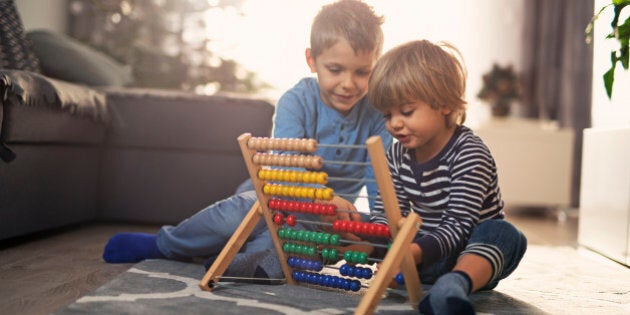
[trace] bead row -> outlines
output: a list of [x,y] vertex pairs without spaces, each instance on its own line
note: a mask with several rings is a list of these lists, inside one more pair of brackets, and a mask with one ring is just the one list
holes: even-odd
[[323,268],[323,264],[321,261],[302,258],[291,256],[287,258],[287,263],[290,267],[295,268],[306,270],[321,271]]
[[248,140],[247,145],[249,149],[260,151],[278,150],[283,151],[293,151],[313,153],[317,150],[317,141],[314,139],[281,138],[257,137],[253,137]]
[[317,285],[334,288],[357,292],[361,289],[361,284],[359,280],[353,280],[331,275],[325,275],[303,271],[293,271],[292,277],[295,281]]
[[332,230],[340,232],[346,232],[356,234],[360,234],[373,236],[377,236],[386,238],[390,238],[391,236],[390,230],[388,225],[370,223],[366,222],[362,222],[343,220],[335,220],[332,225]]
[[324,204],[309,202],[294,201],[274,198],[269,200],[268,205],[269,209],[273,210],[282,211],[292,212],[313,214],[320,215],[335,215],[337,211],[336,205],[332,204]]
[[253,155],[252,160],[253,163],[259,165],[279,166],[288,167],[297,167],[317,170],[322,168],[323,164],[323,160],[321,156],[309,155],[276,154],[266,153],[260,153],[260,152]]
[[372,269],[366,267],[352,266],[354,265],[344,264],[339,268],[339,273],[344,276],[353,277],[355,277],[361,279],[371,279],[373,275],[373,273]]
[[313,243],[319,245],[331,245],[336,246],[340,245],[341,237],[337,234],[332,234],[323,232],[319,232],[304,230],[297,230],[289,228],[280,228],[278,231],[278,235],[281,239],[288,240],[292,240]]
[[258,178],[262,180],[273,181],[277,181],[299,183],[320,184],[325,186],[328,182],[328,177],[327,173],[323,172],[302,171],[290,170],[268,169],[260,169],[258,173]]
[[263,187],[263,193],[267,195],[309,199],[332,200],[334,193],[332,189],[328,187],[320,188],[297,186],[292,186],[276,184],[264,184]]

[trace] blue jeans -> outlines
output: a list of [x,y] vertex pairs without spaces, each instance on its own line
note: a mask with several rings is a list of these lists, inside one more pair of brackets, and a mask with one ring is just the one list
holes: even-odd
[[[494,246],[501,251],[503,258],[503,268],[497,272],[497,276],[491,279],[489,283],[480,290],[490,290],[496,287],[501,279],[503,279],[510,275],[516,268],[524,255],[527,247],[527,241],[524,235],[510,223],[504,220],[487,220],[475,227],[468,241],[469,244],[486,244]],[[421,283],[432,284],[442,275],[451,271],[457,262],[461,252],[458,252],[428,267],[418,266]]]
[[[239,187],[234,195],[226,199],[217,202],[198,212],[175,226],[163,226],[157,234],[157,245],[159,249],[166,257],[171,259],[186,260],[197,257],[209,257],[218,255],[257,200],[256,194],[250,181],[246,181]],[[241,250],[243,252],[249,251],[254,252],[274,247],[264,220],[260,221],[255,227],[248,240]]]
[[[179,260],[188,260],[199,257],[207,258],[217,256],[232,236],[257,200],[257,196],[251,181],[247,180],[240,185],[233,196],[215,203],[202,210],[175,226],[164,226],[157,232],[157,245],[159,249],[167,258]],[[240,253],[253,253],[274,248],[265,220],[261,218],[240,251]],[[295,228],[315,229],[307,224],[297,224]],[[304,215],[301,219],[318,220],[318,216]]]

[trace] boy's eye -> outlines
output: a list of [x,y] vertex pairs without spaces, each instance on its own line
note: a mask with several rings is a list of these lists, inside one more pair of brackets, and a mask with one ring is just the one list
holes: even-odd
[[404,116],[410,116],[412,115],[414,111],[412,110],[409,110],[405,111],[401,111],[401,114]]
[[369,76],[371,73],[371,71],[367,70],[359,70],[355,72],[357,73],[356,74],[360,76]]
[[336,67],[330,67],[329,66],[328,71],[332,73],[337,73],[341,72],[341,69]]
[[391,113],[387,112],[389,113],[383,113],[384,118],[387,120],[391,119]]

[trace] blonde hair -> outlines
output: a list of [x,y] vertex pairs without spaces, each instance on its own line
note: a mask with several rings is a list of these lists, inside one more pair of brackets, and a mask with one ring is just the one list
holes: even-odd
[[446,118],[448,127],[465,122],[465,102],[466,71],[461,54],[457,48],[451,44],[444,42],[436,44],[426,40],[418,40],[399,45],[386,53],[378,60],[373,70],[369,81],[368,92],[368,99],[374,107],[384,112],[395,106],[411,103],[415,101],[423,101],[435,109],[447,108],[452,111]]
[[311,53],[314,58],[318,56],[326,49],[336,44],[339,39],[342,38],[347,40],[356,53],[360,52],[376,52],[376,56],[381,54],[383,42],[383,33],[381,27],[383,20],[382,16],[377,16],[371,7],[361,1],[355,0],[342,0],[324,6],[314,19],[311,28],[310,43]]

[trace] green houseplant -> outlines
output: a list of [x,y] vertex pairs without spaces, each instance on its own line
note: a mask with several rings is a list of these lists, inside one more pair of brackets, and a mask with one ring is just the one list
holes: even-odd
[[521,93],[520,83],[517,75],[512,66],[510,65],[503,67],[495,63],[490,71],[482,75],[483,85],[477,95],[479,99],[489,102],[491,107],[492,115],[496,117],[504,117],[509,115],[512,101],[520,99]]
[[611,65],[610,69],[603,75],[603,79],[607,95],[609,99],[612,97],[612,92],[614,81],[614,75],[617,64],[620,63],[625,70],[628,70],[629,66],[630,52],[629,53],[630,43],[630,15],[622,22],[620,22],[621,14],[623,9],[630,5],[630,0],[612,0],[611,3],[601,8],[596,15],[592,18],[585,31],[587,43],[591,43],[592,39],[594,23],[605,10],[612,8],[614,15],[610,25],[613,30],[605,37],[608,39],[616,39],[619,44],[619,48],[612,51],[610,55]]

